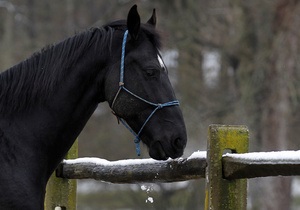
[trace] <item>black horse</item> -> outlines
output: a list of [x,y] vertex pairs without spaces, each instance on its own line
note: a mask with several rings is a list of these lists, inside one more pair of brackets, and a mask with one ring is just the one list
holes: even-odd
[[117,21],[99,28],[94,28],[78,34],[55,45],[46,48],[28,59],[0,74],[0,209],[32,210],[43,209],[45,189],[48,179],[69,149],[100,102],[107,101],[115,114],[120,119],[136,134],[136,144],[140,139],[148,146],[150,156],[155,159],[162,160],[180,157],[183,153],[186,143],[186,130],[181,111],[168,78],[167,72],[159,54],[160,40],[155,28],[156,21],[155,10],[146,24],[140,24],[140,18],[135,4],[128,13],[127,21]]

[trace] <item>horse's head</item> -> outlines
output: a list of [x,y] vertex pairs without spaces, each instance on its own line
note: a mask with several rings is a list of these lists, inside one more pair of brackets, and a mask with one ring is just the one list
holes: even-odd
[[[161,160],[180,157],[183,153],[187,139],[185,125],[181,111],[168,77],[168,73],[166,67],[163,62],[158,50],[159,46],[159,38],[155,30],[156,18],[154,9],[152,16],[146,24],[141,24],[139,15],[135,4],[130,10],[128,16],[127,21],[115,23],[109,26],[115,29],[111,46],[113,55],[111,60],[111,64],[106,77],[105,86],[105,91],[106,99],[109,103],[111,108],[117,117],[126,124],[136,137],[136,144],[140,139],[148,146],[150,156],[155,159]],[[121,63],[124,58],[124,64]],[[122,57],[122,51],[124,52]]]

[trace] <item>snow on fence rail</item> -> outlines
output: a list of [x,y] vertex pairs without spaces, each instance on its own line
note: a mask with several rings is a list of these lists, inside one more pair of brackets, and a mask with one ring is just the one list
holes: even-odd
[[171,182],[202,178],[205,178],[206,160],[206,152],[197,152],[188,158],[180,158],[173,160],[170,159],[166,161],[158,161],[151,159],[138,159],[114,161],[109,161],[98,158],[80,158],[72,160],[64,160],[59,166],[56,174],[58,177],[72,179],[86,179],[91,178],[97,180],[113,183],[128,183],[151,182]]
[[[205,178],[206,162],[206,151],[199,151],[193,153],[189,158],[179,158],[174,160],[170,159],[166,161],[158,161],[151,159],[140,159],[113,161],[97,158],[80,158],[68,160],[64,160],[57,169],[56,176],[61,178],[76,179],[93,179],[113,183],[129,183],[152,182],[172,182],[196,179]],[[224,178],[229,179],[251,178],[271,176],[287,176],[300,175],[300,151],[280,151],[276,152],[257,152],[241,154],[232,154],[227,153],[222,156],[223,174]]]
[[224,178],[229,179],[254,178],[258,177],[277,176],[291,176],[300,175],[300,151],[278,151],[276,152],[257,152],[241,154],[227,154],[223,156],[222,161],[223,166]]
[[[81,158],[70,160],[64,160],[60,165],[48,184],[45,204],[46,210],[55,208],[60,205],[64,210],[72,209],[76,209],[76,185],[72,179],[85,179],[90,178],[107,182],[116,183],[162,182],[170,182],[194,179],[205,178],[206,182],[206,189],[205,210],[211,209],[218,210],[246,210],[247,192],[247,178],[284,175],[282,176],[300,175],[300,151],[259,152],[253,153],[248,153],[248,146],[249,134],[248,129],[244,126],[233,126],[211,125],[209,129],[207,152],[194,152],[190,157],[164,161],[156,161],[152,159],[141,159],[113,161],[109,161],[98,158]],[[77,150],[76,148],[74,154],[72,158],[77,158]],[[232,153],[222,154],[229,149]],[[71,195],[66,197],[68,190]],[[65,187],[66,195],[62,189]],[[56,186],[60,190],[55,190]]]

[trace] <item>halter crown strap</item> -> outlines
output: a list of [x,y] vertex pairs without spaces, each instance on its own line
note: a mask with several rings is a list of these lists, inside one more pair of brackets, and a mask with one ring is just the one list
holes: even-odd
[[120,79],[119,86],[124,86],[124,70],[125,54],[126,42],[128,34],[128,30],[126,30],[123,37],[122,48],[121,60],[120,73]]
[[142,131],[148,122],[155,113],[156,111],[165,107],[174,106],[178,106],[180,101],[176,100],[172,101],[161,104],[159,103],[154,103],[147,100],[135,94],[126,88],[125,89],[124,76],[124,70],[125,54],[126,42],[128,34],[128,30],[126,30],[123,37],[122,47],[121,60],[120,71],[120,75],[119,88],[113,100],[111,107],[111,108],[114,114],[115,113],[113,110],[116,100],[122,89],[128,93],[138,99],[156,108],[154,108],[154,109],[145,121],[138,132],[137,134],[128,124],[124,119],[120,117],[115,114],[120,122],[135,136],[134,142],[136,147],[136,152],[139,157],[140,155],[140,137],[139,137]]

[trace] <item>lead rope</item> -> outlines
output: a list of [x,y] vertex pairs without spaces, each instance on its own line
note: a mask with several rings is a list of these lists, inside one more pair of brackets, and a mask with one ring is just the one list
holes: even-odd
[[[124,68],[125,54],[126,42],[128,34],[128,30],[126,30],[123,37],[122,47],[121,60],[120,71],[120,75],[119,88],[114,98],[111,106],[112,112],[117,118],[135,137],[134,141],[136,148],[136,152],[139,157],[140,155],[140,141],[141,141],[139,137],[143,129],[148,122],[155,113],[156,111],[165,107],[174,106],[178,106],[180,101],[176,100],[172,101],[161,104],[159,103],[154,103],[147,100],[137,95],[125,88],[124,79]],[[140,129],[138,133],[134,132],[133,130],[124,119],[118,116],[113,110],[114,105],[117,98],[122,89],[131,95],[140,100],[150,105],[155,107],[155,108],[148,117]]]

